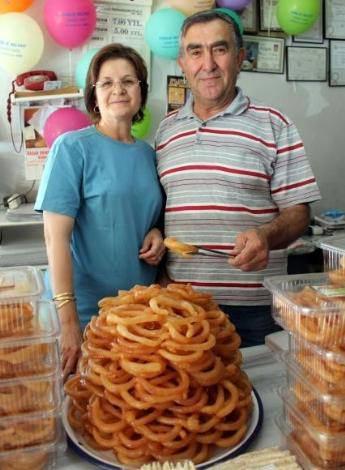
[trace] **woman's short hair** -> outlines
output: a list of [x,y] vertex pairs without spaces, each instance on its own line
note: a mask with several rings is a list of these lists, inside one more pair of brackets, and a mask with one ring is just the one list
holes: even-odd
[[86,108],[92,120],[97,123],[100,119],[100,115],[96,108],[97,104],[95,90],[94,86],[98,79],[101,67],[106,60],[120,59],[124,59],[133,65],[138,79],[140,81],[141,97],[141,103],[138,111],[133,118],[132,122],[138,122],[142,120],[144,116],[144,108],[146,104],[148,92],[148,88],[147,77],[148,75],[145,63],[141,56],[132,48],[118,43],[112,43],[99,50],[93,57],[89,67],[86,79],[86,84],[84,92],[84,99]]

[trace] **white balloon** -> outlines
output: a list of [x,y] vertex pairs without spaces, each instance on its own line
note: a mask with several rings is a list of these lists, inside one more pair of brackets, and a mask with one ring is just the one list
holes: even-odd
[[13,13],[0,14],[0,66],[9,73],[15,75],[29,70],[38,63],[42,55],[44,47],[44,41],[43,34],[40,27],[36,21],[29,16],[23,13]]

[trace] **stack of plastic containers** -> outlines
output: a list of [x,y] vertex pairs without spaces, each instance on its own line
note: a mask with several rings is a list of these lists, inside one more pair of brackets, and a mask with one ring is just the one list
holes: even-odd
[[40,272],[31,267],[0,268],[0,469],[46,470],[54,467],[57,453],[63,446],[64,441],[60,417],[62,397],[61,372],[58,343],[59,331],[59,324],[54,304],[39,299],[43,290]]
[[264,285],[271,291],[273,298],[273,317],[288,333],[288,351],[283,349],[269,336],[266,344],[276,353],[277,358],[285,364],[287,375],[287,384],[278,391],[283,401],[284,413],[277,421],[290,450],[295,453],[304,469],[345,469],[345,240],[337,240],[334,244],[322,244],[327,272],[315,274],[295,275],[267,278]]

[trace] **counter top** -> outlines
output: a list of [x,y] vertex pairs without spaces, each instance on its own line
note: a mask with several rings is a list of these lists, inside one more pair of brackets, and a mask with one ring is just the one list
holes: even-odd
[[[257,391],[263,403],[264,413],[263,425],[257,437],[247,450],[247,452],[273,446],[280,445],[281,436],[274,422],[274,418],[279,415],[282,409],[281,401],[275,391],[284,381],[285,372],[282,364],[276,361],[267,346],[263,345],[250,348],[246,348],[242,349],[244,361],[244,369],[247,373],[253,385]],[[96,466],[85,461],[70,449],[68,449],[65,454],[60,457],[58,461],[57,469],[72,470],[95,470]]]

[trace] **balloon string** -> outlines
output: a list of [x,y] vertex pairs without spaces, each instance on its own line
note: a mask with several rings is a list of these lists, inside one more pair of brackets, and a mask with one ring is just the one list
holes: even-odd
[[72,64],[72,49],[69,49],[69,79],[71,85],[73,82]]

